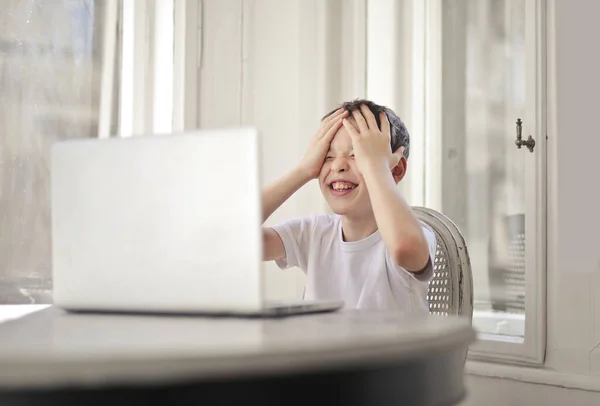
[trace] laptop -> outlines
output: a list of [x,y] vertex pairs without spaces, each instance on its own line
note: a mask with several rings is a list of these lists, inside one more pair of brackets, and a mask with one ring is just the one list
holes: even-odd
[[312,302],[305,301],[268,303],[263,297],[264,283],[262,248],[259,154],[259,135],[255,128],[232,128],[163,135],[151,135],[127,138],[91,139],[63,141],[53,145],[51,171],[53,277],[53,301],[56,306],[73,311],[89,311],[267,316],[287,315],[338,310],[344,305],[342,301]]

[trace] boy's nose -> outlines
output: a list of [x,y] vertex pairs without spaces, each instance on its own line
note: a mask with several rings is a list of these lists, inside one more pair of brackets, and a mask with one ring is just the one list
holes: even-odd
[[348,170],[348,163],[346,159],[342,158],[339,158],[335,159],[332,165],[332,170],[337,173],[344,172]]

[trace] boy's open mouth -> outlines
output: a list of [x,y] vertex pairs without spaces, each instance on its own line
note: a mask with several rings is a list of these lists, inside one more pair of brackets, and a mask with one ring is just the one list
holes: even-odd
[[358,185],[351,182],[345,181],[337,180],[332,182],[329,186],[332,194],[336,196],[343,196],[348,194],[352,192]]

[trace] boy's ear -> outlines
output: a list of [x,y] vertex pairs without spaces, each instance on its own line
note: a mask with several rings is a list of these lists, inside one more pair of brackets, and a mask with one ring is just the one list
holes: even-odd
[[397,184],[403,179],[406,173],[407,167],[407,161],[405,155],[404,157],[404,152],[405,148],[401,146],[392,154],[396,155],[399,159],[398,163],[392,170],[392,174],[394,179]]

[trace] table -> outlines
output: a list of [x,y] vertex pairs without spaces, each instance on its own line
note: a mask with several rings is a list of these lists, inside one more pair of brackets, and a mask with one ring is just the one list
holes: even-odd
[[409,405],[450,405],[458,403],[465,395],[463,372],[466,348],[476,337],[468,319],[438,316],[407,316],[397,313],[354,310],[279,318],[250,318],[74,313],[51,307],[21,318],[0,324],[0,405],[72,404],[99,405],[138,404],[151,405],[194,404],[236,405],[255,401],[262,405],[280,404]]

